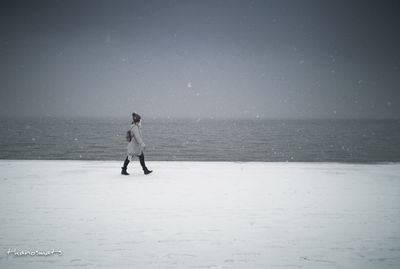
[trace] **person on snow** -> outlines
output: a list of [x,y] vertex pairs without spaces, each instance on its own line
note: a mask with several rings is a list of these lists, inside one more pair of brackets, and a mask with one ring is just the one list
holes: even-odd
[[124,162],[121,173],[123,175],[130,175],[127,172],[127,167],[129,163],[133,157],[139,157],[140,163],[145,175],[149,174],[153,171],[148,169],[145,164],[144,153],[145,147],[146,147],[142,139],[141,134],[141,119],[140,115],[136,113],[132,113],[132,123],[130,128],[127,133],[126,138],[128,142],[127,151],[127,156]]

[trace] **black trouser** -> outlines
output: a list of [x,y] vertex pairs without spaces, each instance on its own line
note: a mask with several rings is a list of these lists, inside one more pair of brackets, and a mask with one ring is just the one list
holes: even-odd
[[[142,153],[139,157],[140,163],[143,169],[146,169],[144,154]],[[128,156],[127,156],[124,162],[123,168],[126,169],[130,161],[129,162]]]

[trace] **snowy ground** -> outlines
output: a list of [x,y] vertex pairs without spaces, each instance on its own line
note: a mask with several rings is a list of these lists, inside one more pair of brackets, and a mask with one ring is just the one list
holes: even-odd
[[[243,163],[149,162],[148,167],[156,171],[147,177],[143,175],[137,162],[129,167],[130,176],[119,175],[121,162],[57,161],[17,161],[1,160],[0,165],[0,268],[66,268],[70,267],[105,268],[400,268],[400,164],[373,165],[318,163]],[[10,249],[36,251],[61,250],[63,255],[17,257],[6,252]]]

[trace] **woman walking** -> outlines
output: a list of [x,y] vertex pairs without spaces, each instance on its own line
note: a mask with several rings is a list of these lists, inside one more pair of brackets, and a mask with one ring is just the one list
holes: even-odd
[[127,172],[127,167],[129,163],[133,157],[138,157],[143,170],[146,175],[151,173],[153,171],[147,168],[145,164],[144,153],[145,147],[146,147],[142,139],[141,134],[141,119],[140,115],[136,113],[132,113],[132,123],[130,128],[127,133],[126,138],[128,142],[127,151],[127,156],[124,162],[121,173],[123,175],[130,175]]

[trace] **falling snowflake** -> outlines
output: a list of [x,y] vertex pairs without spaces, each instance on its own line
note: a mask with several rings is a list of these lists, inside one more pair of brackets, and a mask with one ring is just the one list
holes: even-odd
[[188,88],[192,88],[192,85],[190,81],[187,85]]

